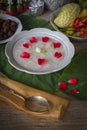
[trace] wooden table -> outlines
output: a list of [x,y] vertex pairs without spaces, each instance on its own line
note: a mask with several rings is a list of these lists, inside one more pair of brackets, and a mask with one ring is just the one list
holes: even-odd
[[[30,118],[27,114],[23,112],[18,110],[12,106],[11,106],[5,102],[2,102],[0,99],[0,130],[49,130],[47,129],[54,130],[87,130],[87,101],[75,101],[77,100],[71,101],[71,102],[65,114],[63,119],[56,121],[42,119],[40,120],[36,120],[32,118]],[[72,41],[73,45],[74,44],[76,51],[77,54],[79,51],[87,49],[87,42]],[[48,20],[47,14],[46,17]],[[49,17],[49,12],[48,15]]]
[[10,106],[0,101],[0,130],[46,130],[50,129],[51,130],[87,130],[87,102],[81,102],[77,101],[71,102],[71,103],[63,119],[58,121],[50,121],[42,119],[40,120],[36,120],[29,117],[30,116],[26,114],[20,111],[19,111],[13,107]]

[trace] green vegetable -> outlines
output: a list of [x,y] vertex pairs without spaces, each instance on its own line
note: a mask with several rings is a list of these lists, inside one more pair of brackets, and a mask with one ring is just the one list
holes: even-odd
[[87,8],[87,0],[79,0],[79,3],[82,9]]
[[64,32],[63,30],[62,30],[65,34],[69,35],[73,35],[75,33],[75,29],[72,27],[68,27],[70,28],[65,28]]
[[62,28],[66,27],[78,16],[80,12],[80,8],[79,4],[74,3],[71,3],[64,5],[60,10],[57,16],[54,20],[54,22],[58,27]]

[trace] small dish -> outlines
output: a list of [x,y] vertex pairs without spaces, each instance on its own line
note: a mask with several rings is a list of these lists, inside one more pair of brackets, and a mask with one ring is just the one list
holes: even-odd
[[44,28],[35,28],[29,31],[23,31],[13,37],[12,41],[9,41],[6,45],[5,49],[5,53],[7,57],[10,64],[17,69],[24,72],[32,74],[45,74],[52,73],[58,71],[62,69],[70,63],[73,56],[74,56],[75,50],[74,46],[73,45],[68,38],[63,33],[55,31],[52,31],[48,29]]
[[13,37],[20,32],[21,32],[22,28],[23,28],[22,25],[21,21],[17,18],[13,16],[11,16],[7,14],[0,14],[0,19],[8,20],[8,19],[13,21],[17,23],[17,28],[14,34],[6,39],[5,40],[1,40],[0,43],[0,44],[5,43],[6,43],[11,40],[12,40]]
[[54,20],[58,14],[58,12],[59,12],[61,8],[59,8],[51,14],[50,18],[50,22],[53,28],[57,31],[59,31],[63,33],[71,39],[69,40],[80,41],[87,41],[87,38],[76,37],[68,35],[61,31],[58,27],[58,26],[55,25]]

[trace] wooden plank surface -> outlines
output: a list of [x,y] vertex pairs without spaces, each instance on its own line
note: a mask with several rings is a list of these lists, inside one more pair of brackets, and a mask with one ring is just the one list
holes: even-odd
[[41,119],[42,120],[36,120],[32,118],[28,117],[30,116],[16,109],[15,108],[5,104],[6,103],[4,103],[0,101],[0,130],[45,130],[49,129],[51,130],[55,129],[62,130],[87,130],[87,102],[83,102],[82,100],[82,102],[76,101],[71,102],[71,103],[64,116],[64,118],[58,121],[54,121]]

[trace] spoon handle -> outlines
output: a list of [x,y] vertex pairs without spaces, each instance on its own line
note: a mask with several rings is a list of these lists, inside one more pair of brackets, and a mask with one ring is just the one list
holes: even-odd
[[36,89],[24,84],[13,80],[5,77],[0,77],[0,83],[6,86],[10,89],[18,93],[22,96],[26,98],[29,97],[36,95],[36,96],[39,95],[41,96],[42,93],[44,95],[46,93]]

